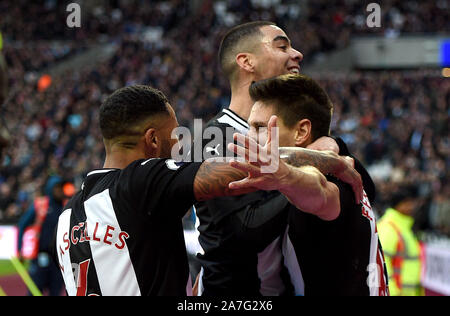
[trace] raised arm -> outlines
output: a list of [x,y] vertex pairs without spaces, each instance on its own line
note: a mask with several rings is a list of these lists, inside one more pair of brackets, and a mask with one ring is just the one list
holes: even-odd
[[336,219],[340,213],[340,200],[338,187],[333,183],[328,181],[325,177],[317,168],[310,166],[293,167],[280,160],[278,170],[273,173],[265,173],[261,172],[261,167],[256,165],[237,161],[230,162],[230,166],[245,172],[249,175],[244,179],[230,183],[230,189],[242,190],[248,188],[257,188],[261,190],[279,190],[289,201],[292,204],[302,211],[315,215],[322,219],[327,221]]
[[333,175],[342,181],[351,185],[355,194],[355,199],[358,204],[363,198],[363,184],[361,176],[352,166],[353,161],[351,157],[341,156],[332,151],[320,151],[297,147],[293,148],[281,147],[279,150],[280,158],[288,164],[297,167],[308,166],[315,166],[321,173],[325,175],[329,174]]
[[[230,165],[249,174],[246,178],[229,184],[231,189],[241,189],[253,187],[265,190],[278,190],[286,196],[292,204],[303,211],[313,214],[325,220],[333,220],[340,214],[340,208],[339,190],[336,185],[326,179],[323,173],[339,174],[343,172],[347,173],[348,165],[344,162],[344,166],[337,162],[341,158],[333,153],[316,152],[311,150],[299,151],[289,155],[285,159],[293,165],[289,165],[278,157],[278,148],[271,146],[271,136],[268,136],[265,146],[263,147],[247,136],[236,134],[235,137],[238,142],[244,145],[243,147],[231,143],[228,148],[247,160],[246,162],[232,161]],[[357,179],[355,194],[359,198],[362,194],[361,179]],[[271,131],[276,125],[276,117],[272,117],[269,122],[268,134],[271,135]],[[272,166],[272,171],[267,173],[263,167],[268,165]],[[319,166],[322,170],[318,170],[315,166]],[[258,160],[250,160],[251,157]]]
[[[332,151],[344,158],[346,162],[349,162],[350,164],[361,176],[364,188],[364,190],[367,194],[371,203],[374,201],[376,194],[376,190],[375,185],[371,177],[368,172],[360,161],[354,156],[350,153],[345,143],[342,139],[338,137],[334,138],[325,136],[318,139],[311,144],[306,147],[309,149],[320,151]],[[293,147],[286,147],[282,149],[283,155],[288,155],[302,149]]]
[[216,197],[225,196],[239,195],[257,191],[257,188],[247,188],[240,190],[233,190],[229,188],[229,183],[235,181],[241,180],[247,176],[246,173],[232,167],[226,162],[219,162],[219,159],[208,159],[202,163],[196,175],[194,182],[194,193],[197,201],[202,201],[212,199]]
[[[278,148],[276,142],[272,143],[272,130],[276,128],[276,115],[270,119],[268,126],[268,134],[267,141],[264,147],[258,144],[250,138],[241,134],[235,134],[234,137],[236,141],[244,146],[243,147],[233,144],[228,144],[228,149],[251,163],[233,163],[235,167],[247,165],[250,169],[255,170],[252,166],[264,168],[267,170],[274,169],[270,172],[275,173],[283,164],[279,164],[278,161],[286,163],[294,167],[314,166],[324,175],[330,174],[344,182],[352,186],[355,196],[356,203],[359,203],[363,197],[363,188],[361,176],[352,166],[352,159],[348,157],[342,157],[332,151],[320,151],[303,148]],[[245,181],[241,182],[241,184],[245,183],[249,186],[248,180],[257,181],[250,177]],[[258,181],[262,184],[263,178],[259,173],[256,177],[260,178]],[[252,162],[256,157],[259,163]],[[260,170],[266,175],[268,171]]]
[[338,187],[333,183],[328,181],[325,177],[317,168],[310,166],[297,167],[289,167],[290,171],[285,182],[279,189],[282,194],[286,196],[291,203],[303,211],[315,215],[324,220],[330,221],[336,219],[340,213],[340,196]]

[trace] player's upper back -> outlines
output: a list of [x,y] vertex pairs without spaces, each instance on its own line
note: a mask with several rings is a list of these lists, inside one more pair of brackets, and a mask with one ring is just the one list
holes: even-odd
[[152,159],[134,162],[124,169],[104,169],[91,172],[87,176],[81,190],[68,203],[58,222],[56,241],[56,253],[69,295],[185,295],[188,270],[181,223],[181,218],[194,201],[193,180],[200,164],[190,164],[178,165],[172,160]]

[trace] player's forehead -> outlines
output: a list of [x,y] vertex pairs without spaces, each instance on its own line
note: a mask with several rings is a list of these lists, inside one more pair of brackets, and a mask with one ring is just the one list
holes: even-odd
[[261,101],[256,101],[253,106],[248,120],[249,125],[258,125],[258,126],[262,125],[267,124],[270,118],[274,113],[274,109],[272,105]]
[[288,36],[286,34],[281,28],[275,25],[264,25],[266,26],[262,26],[260,30],[263,35],[263,42],[271,43],[276,40],[286,39],[289,40]]

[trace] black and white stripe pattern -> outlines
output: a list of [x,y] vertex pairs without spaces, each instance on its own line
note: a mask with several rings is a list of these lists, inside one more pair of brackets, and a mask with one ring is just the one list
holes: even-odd
[[153,159],[146,161],[136,161],[123,170],[115,169],[96,170],[88,174],[81,190],[69,202],[59,219],[56,235],[55,252],[64,280],[68,296],[89,296],[98,295],[107,296],[172,295],[190,295],[190,287],[185,287],[188,282],[188,269],[181,222],[181,218],[194,201],[193,190],[193,181],[200,164],[192,163],[179,166],[165,159]]
[[222,112],[223,115],[217,119],[218,122],[223,124],[227,124],[232,127],[234,128],[241,133],[246,134],[247,134],[248,130],[249,130],[249,126],[247,122],[238,116],[233,112],[232,111],[227,109],[223,109]]

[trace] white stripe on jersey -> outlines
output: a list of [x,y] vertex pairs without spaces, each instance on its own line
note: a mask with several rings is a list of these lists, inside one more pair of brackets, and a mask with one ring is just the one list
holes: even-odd
[[285,286],[280,276],[283,264],[283,257],[281,251],[281,237],[278,237],[260,253],[258,253],[258,262],[257,267],[258,275],[261,281],[260,288],[260,293],[264,296],[278,296],[282,295],[285,290]]
[[[58,260],[66,287],[66,290],[69,296],[75,296],[77,293],[77,286],[75,283],[75,278],[73,272],[69,249],[66,249],[67,245],[63,244],[63,240],[67,240],[69,237],[70,225],[70,221],[72,210],[67,208],[60,216],[58,222],[57,236],[56,243],[56,248]],[[64,237],[65,233],[68,236]]]
[[[378,234],[376,233],[375,222],[375,218],[371,208],[370,207],[369,216],[373,219],[369,220],[372,234],[371,233],[370,252],[369,265],[377,264],[378,246]],[[376,276],[378,283],[377,281],[375,286],[369,286],[372,284],[368,283],[368,284],[370,291],[370,296],[378,296],[379,286],[379,275]],[[370,203],[364,191],[364,196],[363,203]],[[380,271],[379,269],[383,270],[383,267],[376,267],[378,268],[374,271]],[[369,273],[373,273],[373,271],[369,271]],[[367,206],[363,205],[364,209]],[[368,269],[370,269],[369,266]]]
[[386,281],[384,275],[384,262],[382,254],[379,248],[379,238],[376,226],[376,219],[366,192],[364,190],[363,194],[362,207],[363,207],[364,215],[369,221],[371,229],[370,255],[369,260],[369,264],[368,268],[369,276],[367,282],[370,292],[370,296],[383,296],[387,295],[385,287]]
[[296,253],[292,243],[288,235],[289,227],[288,225],[284,237],[282,251],[284,258],[284,263],[289,273],[292,282],[294,286],[295,295],[300,296],[305,296],[304,282],[301,270],[298,261]]
[[199,278],[198,287],[197,296],[202,296],[204,291],[203,281],[204,269],[202,266],[199,273]]
[[246,134],[248,133],[248,128],[243,126],[239,123],[234,120],[230,116],[226,115],[224,115],[217,120],[218,122],[223,124],[227,124],[234,128],[241,133],[245,135]]
[[230,116],[236,121],[248,129],[249,127],[248,122],[245,121],[239,117],[231,111],[227,109],[223,109],[222,112]]
[[[121,295],[122,296],[140,296],[141,294],[135,271],[131,261],[129,252],[126,243],[120,241],[118,236],[121,231],[118,221],[116,217],[109,193],[109,188],[101,193],[95,195],[84,203],[85,211],[87,219],[87,227],[89,227],[89,235],[91,236],[90,245],[92,256],[96,271],[102,295],[107,296]],[[97,230],[103,234],[109,232],[107,241],[112,244],[103,243],[103,238],[99,241],[95,241],[93,237],[94,229],[98,222],[98,226]],[[120,250],[115,245],[119,244],[124,247]]]

